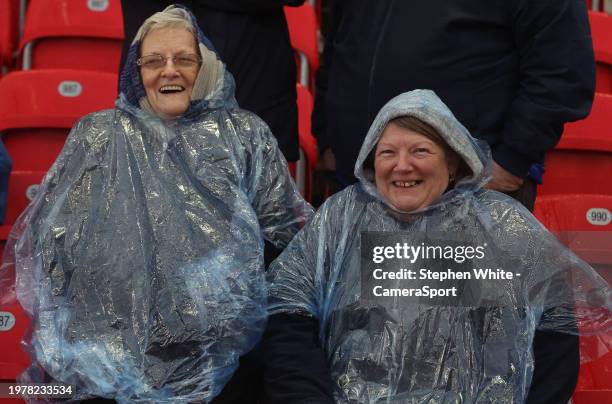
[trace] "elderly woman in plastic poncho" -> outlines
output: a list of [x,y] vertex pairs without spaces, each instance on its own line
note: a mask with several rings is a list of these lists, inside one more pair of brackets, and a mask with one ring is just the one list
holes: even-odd
[[[483,190],[491,160],[485,145],[474,139],[432,91],[418,90],[395,97],[379,112],[362,147],[354,172],[361,182],[330,198],[270,268],[270,318],[265,347],[268,370],[267,390],[274,403],[310,402],[409,403],[522,403],[527,400],[534,369],[533,341],[536,331],[575,335],[578,330],[599,333],[610,327],[608,286],[591,268],[568,251],[520,204],[502,193]],[[569,363],[568,380],[542,380],[552,395],[540,402],[567,402],[575,380],[578,356],[574,349],[563,364]],[[571,386],[564,399],[554,395],[563,382]]]
[[115,108],[86,116],[75,125],[61,154],[45,178],[41,191],[13,230],[16,276],[16,291],[20,302],[33,317],[33,335],[28,342],[35,364],[24,380],[38,380],[36,369],[44,370],[52,379],[77,386],[76,400],[96,395],[124,402],[207,402],[219,393],[236,368],[239,356],[249,351],[261,336],[266,320],[266,288],[263,264],[264,238],[283,249],[313,212],[297,191],[269,128],[256,116],[238,108],[234,98],[234,83],[187,9],[171,6],[147,19],[134,39],[121,79],[121,93]]

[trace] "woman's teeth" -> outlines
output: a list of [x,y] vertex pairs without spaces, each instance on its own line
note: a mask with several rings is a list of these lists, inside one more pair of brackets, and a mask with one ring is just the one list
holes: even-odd
[[423,181],[419,180],[415,180],[413,181],[394,181],[393,184],[394,185],[398,187],[402,187],[407,188],[412,187],[421,183]]
[[176,85],[165,85],[167,86],[162,86],[159,91],[163,93],[176,92],[182,91],[184,89],[182,86]]

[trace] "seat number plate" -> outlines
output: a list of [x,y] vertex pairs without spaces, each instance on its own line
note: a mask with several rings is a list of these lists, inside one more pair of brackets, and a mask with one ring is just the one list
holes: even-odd
[[612,220],[612,215],[610,211],[605,208],[592,208],[587,211],[586,218],[589,223],[593,225],[600,226],[604,226],[609,224]]
[[89,10],[96,12],[102,12],[107,10],[109,6],[109,0],[88,0],[87,2],[87,6]]
[[58,90],[59,94],[65,97],[78,97],[82,91],[82,87],[80,83],[75,81],[63,81],[58,85]]
[[0,311],[0,331],[7,331],[11,330],[14,326],[16,322],[15,316],[12,313],[8,312]]

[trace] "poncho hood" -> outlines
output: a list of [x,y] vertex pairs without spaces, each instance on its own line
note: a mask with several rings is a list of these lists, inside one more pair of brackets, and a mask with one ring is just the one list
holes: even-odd
[[[401,214],[413,214],[432,209],[454,199],[460,194],[467,192],[473,192],[488,182],[490,178],[491,166],[491,155],[489,147],[486,142],[473,138],[468,131],[455,117],[445,104],[430,90],[414,90],[397,96],[391,100],[380,110],[370,128],[362,146],[356,162],[354,174],[368,194],[382,201],[391,209]],[[389,122],[394,119],[405,116],[410,116],[421,120],[432,126],[452,149],[457,152],[470,169],[471,175],[464,178],[430,205],[420,210],[409,212],[399,211],[388,202],[378,191],[374,182],[374,173],[363,166],[369,155],[375,148]]]
[[[186,17],[188,21],[196,30],[196,38],[202,63],[195,82],[190,104],[188,110],[178,119],[193,119],[198,117],[203,111],[220,107],[231,108],[237,108],[234,79],[220,59],[212,44],[199,27],[196,18],[188,9],[181,5],[172,5],[166,8],[164,12],[180,9]],[[130,46],[123,69],[120,76],[120,94],[116,106],[131,113],[138,113],[146,99],[146,95],[137,61],[140,56],[140,49],[143,39],[141,30],[139,30]]]

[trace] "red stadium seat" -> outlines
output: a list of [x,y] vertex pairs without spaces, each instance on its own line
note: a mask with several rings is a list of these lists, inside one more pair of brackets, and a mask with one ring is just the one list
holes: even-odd
[[316,166],[317,158],[317,151],[316,140],[311,133],[311,117],[313,105],[313,98],[309,91],[300,84],[297,84],[298,121],[298,125],[300,152],[300,159],[297,163],[296,172],[297,183],[301,193],[308,201],[312,201],[313,179],[313,173]]
[[596,92],[612,93],[612,16],[607,15],[606,13],[589,11],[588,15],[591,28],[591,32],[596,62]]
[[5,213],[5,223],[14,223],[24,209],[34,198],[38,189],[38,187],[44,177],[45,171],[19,171],[15,170],[11,174],[9,178],[8,197],[8,201]]
[[[0,380],[12,381],[29,365],[30,359],[26,352],[22,349],[21,342],[29,326],[29,320],[22,308],[15,299],[14,290],[7,294],[5,289],[4,293],[0,298],[0,346],[2,346],[2,355],[0,355]],[[0,259],[2,254],[10,230],[10,226],[0,226]],[[1,267],[0,271],[13,271],[9,268]],[[12,272],[12,277],[14,280],[14,272]]]
[[0,132],[4,143],[13,161],[13,170],[9,179],[9,194],[5,222],[9,224],[13,223],[33,195],[35,187],[55,160],[63,145],[69,130],[80,117],[97,110],[113,107],[117,92],[117,74],[77,70],[61,70],[47,69],[10,73],[0,81]]
[[[608,195],[554,195],[538,197],[534,211],[535,216],[569,248],[580,257],[594,267],[597,271],[608,283],[612,282],[612,196]],[[581,336],[580,341],[581,356],[588,358],[599,358],[581,365],[576,392],[573,398],[574,404],[589,404],[612,403],[612,353],[607,351],[612,344],[612,332],[609,331],[605,336]],[[601,356],[602,352],[607,354]]]
[[547,153],[545,163],[545,172],[542,185],[538,190],[540,195],[583,193],[612,195],[612,114],[612,94],[596,94],[591,114],[586,119],[566,125],[560,142],[555,149]]
[[113,73],[118,72],[124,36],[121,6],[120,0],[30,0],[23,35],[20,48],[23,56],[22,66],[24,70],[44,68],[61,68],[95,70]]
[[319,64],[319,55],[317,34],[318,30],[318,25],[315,11],[309,3],[305,3],[299,7],[284,7],[292,46],[299,56],[299,83],[312,91],[314,88],[314,74],[318,68]]
[[323,18],[323,0],[310,0],[309,3],[314,7],[319,27],[321,24],[321,22]]
[[20,0],[0,0],[0,78],[3,74],[3,71],[8,70],[13,64],[13,54],[17,49],[19,37],[19,14]]
[[533,214],[546,226],[548,230],[558,235],[559,239],[581,258],[597,268],[604,267],[610,268],[600,274],[604,277],[612,281],[612,195],[582,194],[567,194],[563,195],[554,195],[538,196]]
[[18,302],[5,305],[0,304],[0,344],[3,348],[2,350],[3,354],[0,358],[0,380],[15,380],[20,373],[29,365],[31,361],[27,353],[23,351],[21,343],[29,326],[30,322],[28,317]]
[[572,398],[572,404],[612,404],[612,390],[582,390],[576,392]]
[[[9,194],[5,223],[13,223],[35,193],[36,187],[61,149],[69,130],[80,117],[94,111],[112,107],[116,98],[117,74],[77,70],[53,70],[49,69],[10,73],[0,81],[0,131],[3,141],[13,160],[13,171],[9,179]],[[26,353],[21,348],[21,342],[28,327],[29,320],[13,294],[7,293],[4,287],[0,300],[0,344],[3,353],[0,357],[0,380],[12,380],[27,367],[30,361]],[[4,246],[11,226],[0,226],[0,243]],[[10,269],[2,268],[5,272]]]

